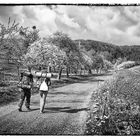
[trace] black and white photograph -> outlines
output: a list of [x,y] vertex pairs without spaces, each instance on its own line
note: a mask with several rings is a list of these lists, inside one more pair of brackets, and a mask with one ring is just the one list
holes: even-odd
[[2,3],[0,6],[0,136],[15,135],[26,136],[30,135],[49,136],[140,136],[140,4],[136,3],[127,4],[89,3]]

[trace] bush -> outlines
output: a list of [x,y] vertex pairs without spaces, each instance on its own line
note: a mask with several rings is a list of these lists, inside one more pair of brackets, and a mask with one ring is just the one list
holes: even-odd
[[17,97],[21,94],[18,94],[19,92],[17,88],[16,87],[12,87],[8,86],[9,87],[1,87],[0,90],[0,105],[9,103],[10,102],[15,101],[19,98]]
[[137,60],[137,62],[133,61],[128,61],[124,62],[117,66],[118,69],[126,69],[131,68],[135,66],[140,65],[140,64]]
[[4,81],[0,81],[0,87],[5,87],[9,86],[9,83],[8,83]]
[[108,71],[108,70],[113,68],[113,64],[109,61],[108,60],[104,60],[104,68],[102,68],[106,71]]
[[136,73],[134,72],[136,71],[128,70],[123,70],[113,75],[112,79],[108,81],[107,81],[100,87],[98,91],[94,92],[91,101],[91,107],[89,115],[87,122],[87,127],[86,134],[91,135],[140,135],[140,115],[139,111],[140,105],[140,74]]

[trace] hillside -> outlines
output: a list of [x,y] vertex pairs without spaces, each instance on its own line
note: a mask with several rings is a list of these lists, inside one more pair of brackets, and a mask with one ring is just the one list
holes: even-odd
[[118,46],[111,44],[99,41],[91,40],[84,40],[80,39],[82,40],[75,40],[76,44],[79,44],[80,41],[80,45],[86,46],[86,50],[89,51],[92,49],[93,49],[97,52],[98,51],[109,51],[114,50],[115,47],[119,47]]
[[138,45],[130,45],[132,46],[125,45],[121,46],[112,44],[99,41],[91,40],[85,40],[79,39],[81,40],[75,40],[75,43],[79,46],[80,43],[80,46],[84,47],[86,51],[89,51],[94,50],[96,52],[108,52],[111,56],[110,60],[113,61],[113,59],[116,59],[120,57],[123,58],[125,57],[127,60],[138,61],[140,60],[140,46]]

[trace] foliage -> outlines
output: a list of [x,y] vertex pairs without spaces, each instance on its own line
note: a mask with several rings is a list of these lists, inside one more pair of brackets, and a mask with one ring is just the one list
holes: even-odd
[[4,39],[9,39],[16,35],[19,31],[20,31],[21,27],[19,29],[18,25],[20,25],[14,21],[11,25],[10,17],[8,23],[7,28],[4,24],[0,23],[0,46],[3,45],[1,44],[5,42],[2,42],[6,40]]
[[33,26],[32,29],[26,28],[21,28],[20,32],[18,33],[20,34],[22,38],[23,44],[24,47],[27,48],[33,43],[38,40],[40,40],[39,34],[39,30],[35,28],[37,27],[35,26]]
[[59,48],[66,52],[67,56],[72,50],[73,52],[77,50],[75,43],[71,39],[68,35],[62,32],[56,31],[58,32],[53,33],[49,38],[48,36],[48,42],[49,42],[56,45],[57,46],[59,46]]
[[110,60],[108,61],[112,62],[119,58],[126,58],[126,60],[135,61],[140,61],[140,47],[139,45],[135,45],[127,46],[128,45],[121,46],[112,44],[99,41],[91,40],[81,40],[83,39],[79,40],[75,40],[75,44],[76,42],[77,46],[80,40],[81,45],[84,47],[85,47],[86,51],[90,51],[94,50],[94,51],[99,53],[103,53],[103,54],[107,60]]
[[103,70],[108,71],[108,70],[113,68],[113,64],[109,61],[105,59],[104,61],[103,59],[104,67],[103,65]]
[[96,52],[96,56],[95,54],[93,58],[93,63],[92,68],[97,70],[97,74],[100,68],[101,70],[104,66],[103,56],[97,53]]
[[106,59],[112,62],[114,58],[115,59],[116,59],[120,57],[123,57],[123,53],[121,51],[120,47],[116,45],[111,44],[103,42],[92,40],[75,40],[75,43],[78,44],[79,42],[80,41],[82,46],[85,47],[86,51],[91,51],[93,50],[97,53],[102,53]]
[[[32,43],[39,38],[38,34],[38,30],[31,31],[29,28],[24,28],[14,21],[11,24],[11,19],[9,18],[8,24],[6,27],[4,24],[0,23],[0,45],[1,51],[5,52],[6,56],[7,54],[7,59],[12,61],[13,62],[17,63],[21,62],[21,61],[23,54],[25,54],[27,50],[27,47]],[[28,41],[28,45],[26,44],[25,46],[25,42],[27,43]]]
[[140,52],[140,46],[138,45],[134,45],[128,46],[127,45],[119,47],[121,48],[121,52],[123,53],[123,57],[126,57],[127,60],[136,61],[140,61],[140,54],[139,56]]
[[65,52],[66,54],[65,68],[67,69],[67,73],[68,75],[68,70],[70,69],[76,71],[74,70],[78,69],[79,66],[80,68],[83,62],[83,56],[80,52],[74,41],[66,34],[61,32],[56,32],[49,37],[47,39],[50,44],[53,44],[59,47],[59,49]]
[[9,87],[0,87],[0,104],[5,104],[12,101],[16,101],[19,97],[18,91],[17,88],[6,85]]
[[85,48],[80,47],[79,50],[79,61],[81,65],[79,66],[86,69],[91,69],[93,64],[93,60],[92,57],[93,59],[92,55],[93,54],[91,54],[85,50]]
[[100,54],[105,60],[110,61],[112,60],[112,54],[110,52],[106,51],[101,51]]
[[4,24],[0,23],[0,47],[1,51],[5,51],[6,55],[7,55],[7,59],[14,58],[18,57],[18,52],[19,54],[20,48],[18,46],[17,40],[15,38],[18,34],[21,29],[22,28],[18,26],[20,25],[14,21],[11,25],[10,17],[9,19],[8,24],[6,27]]
[[25,64],[29,65],[29,66],[33,65],[40,66],[46,66],[50,65],[52,66],[59,67],[59,65],[64,65],[64,63],[66,59],[66,55],[64,51],[58,50],[60,49],[56,46],[47,42],[48,41],[44,38],[45,39],[34,42],[28,49],[28,52],[24,56],[24,60]]
[[117,66],[118,69],[124,69],[134,67],[136,65],[135,61],[128,61],[124,62]]
[[93,93],[91,104],[91,109],[88,120],[87,121],[87,129],[86,134],[93,135],[139,135],[140,133],[140,121],[139,117],[140,117],[139,111],[140,105],[140,85],[139,87],[140,81],[140,75],[134,71],[132,70],[123,70],[113,75],[112,79],[108,80],[104,84],[100,86],[99,90]]

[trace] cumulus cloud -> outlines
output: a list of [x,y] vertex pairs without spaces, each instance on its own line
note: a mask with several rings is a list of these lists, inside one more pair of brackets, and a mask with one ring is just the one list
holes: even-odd
[[110,7],[84,6],[70,6],[66,5],[66,6],[62,5],[52,6],[39,5],[37,6],[0,6],[0,22],[2,22],[6,24],[8,22],[8,18],[11,17],[14,21],[14,19],[21,24],[21,25],[27,27],[25,26],[31,27],[35,25],[40,31],[40,33],[42,37],[52,33],[58,30],[62,31],[70,35],[72,39],[89,39],[98,40],[106,42],[124,45],[125,44],[140,44],[140,32],[139,34],[140,26],[140,7],[138,6],[129,6],[127,7],[123,6],[119,7],[119,6]]

